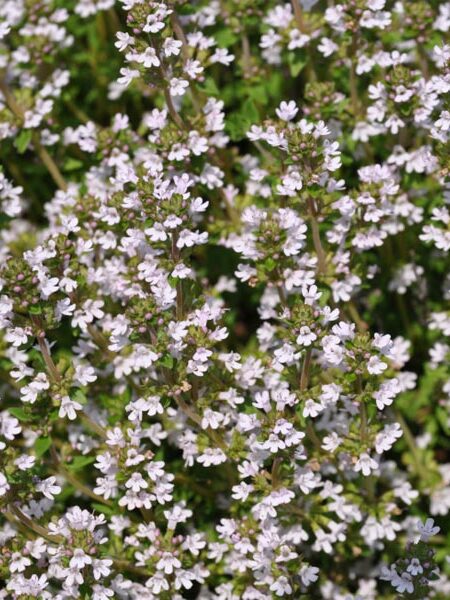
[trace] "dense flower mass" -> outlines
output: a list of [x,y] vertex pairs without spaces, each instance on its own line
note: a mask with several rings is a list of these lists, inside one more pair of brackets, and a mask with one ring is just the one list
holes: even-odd
[[450,597],[450,533],[446,527],[450,511],[450,44],[450,3],[442,0],[169,0],[0,0],[0,599],[240,600],[297,599],[350,600],[445,599]]

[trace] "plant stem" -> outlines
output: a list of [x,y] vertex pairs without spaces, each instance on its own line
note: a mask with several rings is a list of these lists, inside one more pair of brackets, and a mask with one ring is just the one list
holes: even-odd
[[312,349],[310,347],[306,352],[301,371],[300,382],[300,391],[304,391],[308,387],[310,370],[312,353]]
[[235,226],[240,226],[240,220],[235,208],[231,203],[227,196],[225,191],[223,188],[219,188],[219,193],[225,205],[226,210],[229,217],[232,222]]
[[[178,279],[176,285],[176,319],[179,321],[183,319],[184,315],[184,305],[183,284],[182,280]],[[172,233],[172,246],[171,248],[172,260],[177,263],[180,259],[180,255],[179,250],[177,246],[178,237],[178,233],[176,231]]]
[[33,143],[36,149],[38,155],[41,160],[46,167],[57,186],[63,191],[66,192],[68,188],[67,184],[59,169],[56,164],[43,145],[42,145],[37,132],[34,132],[32,138]]
[[312,426],[311,422],[308,421],[306,425],[306,430],[308,438],[310,439],[317,450],[321,450],[321,442],[315,431],[313,426]]
[[56,472],[63,477],[71,484],[82,493],[87,496],[99,503],[104,504],[108,506],[112,506],[112,502],[94,493],[90,488],[80,481],[61,463],[60,458],[57,452],[55,447],[52,445],[50,449],[51,456],[53,461],[55,465]]
[[356,72],[356,65],[358,40],[357,33],[353,33],[352,40],[350,47],[350,61],[351,61],[349,82],[350,88],[350,95],[353,114],[356,119],[360,113],[359,104],[359,100],[357,84],[358,80]]
[[367,424],[368,426],[367,410],[365,402],[362,399],[360,402],[360,424],[361,428],[360,435],[361,443],[365,445],[367,442]]
[[369,327],[367,323],[362,319],[356,306],[354,302],[351,299],[347,304],[348,311],[351,317],[355,323],[359,331],[363,332],[367,331]]
[[[63,191],[67,191],[67,184],[58,167],[43,145],[42,145],[37,131],[33,131],[32,136],[32,140],[37,154],[47,169],[57,186]],[[13,94],[4,80],[0,78],[0,90],[5,98],[7,104],[12,113],[17,117],[22,125],[25,118],[25,114],[21,106],[17,102]]]
[[89,428],[99,435],[102,439],[106,439],[107,437],[105,429],[100,425],[94,421],[83,411],[82,410],[79,414],[81,418]]
[[276,457],[273,462],[272,465],[271,476],[272,488],[277,488],[279,481],[279,477],[280,469],[282,462],[282,461],[281,457]]
[[143,568],[134,565],[125,560],[119,559],[113,559],[113,563],[116,568],[120,571],[124,570],[137,575],[148,578],[150,576],[150,572]]
[[164,94],[169,113],[172,119],[179,129],[184,131],[188,129],[187,125],[184,122],[175,108],[170,91],[166,86],[164,89]]
[[189,59],[189,48],[186,36],[178,16],[174,10],[170,17],[171,24],[175,34],[178,39],[182,44],[181,50],[184,62]]
[[304,21],[302,8],[300,4],[300,0],[291,0],[291,3],[293,8],[295,20],[298,28],[301,33],[305,33],[305,25]]
[[316,218],[317,212],[312,198],[308,198],[308,206],[314,247],[318,258],[318,263],[317,270],[318,274],[323,273],[326,271],[327,264],[326,255],[321,242],[320,233],[318,223]]
[[288,306],[287,301],[287,299],[285,291],[282,285],[276,285],[281,304],[285,307],[287,307]]
[[249,40],[247,35],[244,30],[241,37],[242,57],[242,66],[245,79],[251,77],[251,58],[250,45]]
[[38,342],[40,350],[48,371],[51,378],[55,383],[59,383],[61,380],[61,376],[53,360],[49,351],[47,343],[45,339],[38,336]]
[[51,542],[60,544],[64,541],[62,536],[50,534],[47,529],[35,522],[22,512],[16,505],[12,504],[10,507],[13,514],[18,518],[20,522],[33,531],[38,535],[46,539]]
[[366,446],[368,439],[368,423],[367,408],[363,396],[363,383],[362,378],[359,373],[357,376],[357,392],[359,396],[360,406],[360,439],[362,444]]

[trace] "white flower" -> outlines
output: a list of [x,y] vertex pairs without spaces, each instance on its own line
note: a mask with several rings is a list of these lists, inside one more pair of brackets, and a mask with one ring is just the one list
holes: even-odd
[[0,473],[0,496],[4,496],[8,491],[10,489],[10,485],[8,483],[5,475],[1,472]]
[[97,376],[94,369],[91,365],[80,364],[75,367],[75,378],[83,387],[97,380]]
[[312,399],[308,399],[305,401],[305,405],[302,413],[304,417],[310,417],[314,418],[318,416],[324,409],[324,406],[320,403],[316,402]]
[[61,403],[58,414],[60,418],[66,417],[70,420],[75,420],[77,417],[77,411],[82,410],[83,406],[79,403],[70,399],[68,396],[64,396],[61,401]]
[[183,79],[174,77],[170,81],[170,86],[169,91],[172,96],[183,96],[186,92],[189,85],[188,81]]
[[73,555],[69,562],[70,568],[77,569],[81,570],[87,565],[92,563],[92,558],[86,554],[82,549],[77,548],[73,551]]
[[364,476],[369,476],[373,470],[378,469],[378,464],[375,460],[371,458],[369,454],[363,452],[359,457],[354,466],[354,470],[357,472],[361,471]]
[[160,560],[157,562],[156,567],[158,570],[162,571],[166,574],[171,574],[175,571],[173,570],[181,567],[181,563],[180,560],[169,552],[164,552]]
[[330,39],[326,37],[323,37],[318,47],[318,50],[326,57],[328,57],[338,50],[338,45]]
[[204,466],[207,467],[220,464],[226,461],[227,459],[225,453],[221,449],[217,448],[213,449],[214,448],[207,448],[197,459],[198,462]]
[[27,556],[23,556],[20,552],[14,552],[11,557],[10,561],[9,566],[11,573],[17,572],[21,573],[29,566],[32,564],[31,560]]
[[288,121],[292,120],[296,115],[298,111],[298,108],[293,100],[288,102],[282,101],[279,107],[275,111],[277,115],[281,120]]
[[141,474],[135,471],[131,476],[125,483],[125,487],[132,490],[132,491],[137,493],[142,489],[148,488],[148,484],[143,478]]
[[149,68],[153,66],[158,68],[161,64],[159,59],[156,54],[156,50],[148,46],[142,54],[134,54],[133,57],[135,61],[143,65],[144,67]]
[[134,38],[127,33],[122,32],[118,31],[116,35],[117,40],[114,45],[121,51],[125,50],[128,46],[133,44],[134,42]]
[[375,356],[371,356],[366,366],[367,370],[370,374],[377,375],[381,374],[386,368],[387,370],[387,364],[379,359],[379,358]]
[[174,39],[175,38],[170,37],[165,39],[163,45],[163,49],[164,55],[168,57],[173,55],[175,56],[179,55],[181,47],[182,47],[182,42]]
[[109,600],[109,599],[114,597],[114,590],[108,587],[104,587],[104,586],[98,584],[94,584],[92,587],[93,594],[92,596],[92,600]]
[[404,571],[401,575],[394,576],[391,582],[393,587],[398,591],[396,592],[402,593],[406,592],[410,594],[414,592],[414,586],[412,582],[412,578],[410,574]]
[[288,580],[285,576],[281,576],[270,585],[270,590],[274,592],[278,596],[283,596],[287,594],[291,594],[293,590]]
[[317,339],[317,335],[313,332],[311,330],[308,326],[302,326],[299,331],[299,335],[297,337],[297,341],[296,339],[297,344],[304,346],[309,346]]
[[56,477],[52,476],[40,482],[36,486],[36,490],[41,493],[47,498],[51,500],[54,500],[54,495],[58,495],[61,491],[61,487],[56,484]]
[[411,574],[414,577],[423,573],[423,568],[420,562],[417,558],[412,558],[407,568],[407,572]]
[[319,569],[317,567],[313,567],[309,565],[302,565],[299,574],[301,578],[303,585],[307,586],[314,582],[318,580]]
[[212,63],[220,63],[228,66],[234,60],[235,56],[229,52],[227,48],[217,48],[213,54],[211,55],[210,59]]
[[24,454],[17,458],[14,462],[14,463],[19,469],[20,470],[24,471],[29,469],[33,467],[36,461],[36,457],[29,455]]
[[28,330],[21,327],[17,327],[10,329],[8,329],[4,337],[5,340],[13,344],[13,346],[18,347],[27,342],[28,336],[30,333]]
[[427,518],[424,524],[419,523],[417,527],[420,534],[420,540],[426,542],[433,536],[439,534],[440,528],[434,525],[434,520],[430,518]]

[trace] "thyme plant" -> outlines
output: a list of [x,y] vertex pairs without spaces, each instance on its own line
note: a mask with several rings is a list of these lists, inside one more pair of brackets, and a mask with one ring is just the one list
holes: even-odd
[[450,423],[450,149],[450,2],[438,0],[167,0],[0,0],[0,599],[265,600],[276,598],[340,600],[449,599]]

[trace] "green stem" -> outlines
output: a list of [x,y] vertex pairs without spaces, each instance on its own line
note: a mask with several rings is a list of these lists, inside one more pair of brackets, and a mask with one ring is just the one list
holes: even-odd
[[11,511],[20,522],[31,530],[38,535],[44,538],[53,543],[62,544],[64,540],[62,536],[50,534],[47,529],[35,522],[22,512],[15,504],[10,505]]
[[359,373],[357,376],[357,392],[359,397],[360,407],[360,439],[362,445],[366,446],[368,441],[368,423],[367,408],[363,396],[363,383],[362,378]]
[[310,370],[312,353],[312,349],[310,347],[306,353],[303,363],[301,372],[300,381],[300,391],[304,391],[308,387]]
[[[179,321],[183,319],[185,311],[184,307],[184,303],[183,286],[182,280],[178,279],[176,285],[176,319]],[[176,231],[172,233],[172,244],[171,251],[172,259],[176,264],[180,259],[180,254],[179,250],[177,246],[178,237],[178,233]]]
[[273,462],[272,464],[271,477],[272,488],[277,488],[279,483],[279,477],[282,461],[281,457],[276,457]]
[[360,402],[360,425],[361,429],[360,434],[361,444],[366,445],[368,437],[368,425],[367,408],[365,403],[362,399]]

